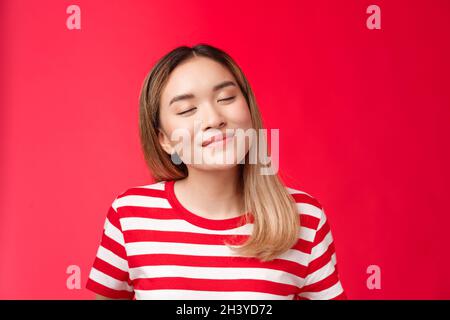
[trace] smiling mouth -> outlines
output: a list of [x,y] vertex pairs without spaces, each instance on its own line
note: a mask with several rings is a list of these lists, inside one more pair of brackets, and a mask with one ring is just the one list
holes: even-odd
[[210,147],[222,145],[226,143],[228,141],[234,137],[234,134],[230,135],[225,135],[222,137],[216,138],[211,141],[205,143],[202,147]]

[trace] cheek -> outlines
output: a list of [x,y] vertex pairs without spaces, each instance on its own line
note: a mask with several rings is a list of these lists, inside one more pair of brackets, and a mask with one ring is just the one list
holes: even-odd
[[176,125],[172,128],[171,133],[172,135],[170,136],[172,143],[182,143],[183,145],[187,145],[192,143],[194,139],[194,132],[193,127],[189,126],[188,125],[187,127],[185,123],[181,123],[177,125]]
[[249,108],[245,101],[241,102],[243,103],[237,103],[232,107],[234,108],[230,108],[230,111],[228,115],[228,119],[233,123],[237,124],[239,128],[251,128],[252,126],[251,116]]
[[[183,142],[184,145],[187,141],[184,139],[192,140],[194,136],[194,129],[191,123],[185,121],[181,121],[175,117],[168,116],[170,117],[165,118],[164,127],[172,145],[174,145]],[[186,138],[180,138],[184,136]]]

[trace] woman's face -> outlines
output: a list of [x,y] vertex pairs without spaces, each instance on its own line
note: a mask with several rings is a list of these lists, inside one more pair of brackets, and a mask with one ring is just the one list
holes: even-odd
[[[231,72],[219,63],[206,57],[195,57],[177,66],[172,72],[162,92],[160,107],[160,122],[159,141],[166,152],[170,154],[176,151],[181,159],[186,165],[201,169],[225,169],[237,165],[245,156],[252,144],[252,139],[241,139],[242,135],[237,134],[236,130],[241,129],[240,134],[252,128],[251,116],[247,102]],[[229,138],[205,145],[210,140],[221,136]]]

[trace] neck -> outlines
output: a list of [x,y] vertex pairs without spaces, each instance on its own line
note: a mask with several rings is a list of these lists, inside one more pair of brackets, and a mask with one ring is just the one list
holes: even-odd
[[206,217],[221,219],[235,217],[244,213],[243,200],[239,185],[240,173],[238,165],[228,170],[200,170],[193,168],[189,168],[189,176],[177,182],[177,188],[181,191],[180,194],[189,194],[189,199],[184,199],[186,207],[190,207],[192,211],[197,212]]

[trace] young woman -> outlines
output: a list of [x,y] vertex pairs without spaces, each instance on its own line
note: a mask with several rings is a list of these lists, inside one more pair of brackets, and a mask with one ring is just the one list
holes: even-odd
[[[99,299],[347,299],[338,275],[333,238],[325,213],[319,202],[307,193],[285,186],[277,174],[263,174],[261,161],[251,161],[251,151],[264,146],[265,140],[261,138],[262,120],[251,88],[242,71],[229,55],[217,48],[207,45],[198,45],[191,48],[184,46],[174,49],[157,62],[144,81],[140,99],[140,134],[143,151],[155,183],[129,188],[116,197],[108,212],[100,245],[86,287],[97,294]],[[243,136],[237,132],[252,132]]]

